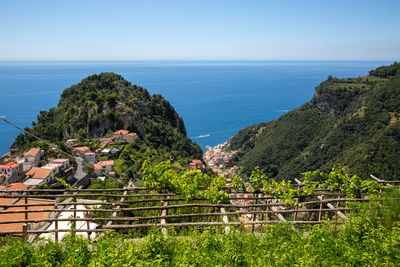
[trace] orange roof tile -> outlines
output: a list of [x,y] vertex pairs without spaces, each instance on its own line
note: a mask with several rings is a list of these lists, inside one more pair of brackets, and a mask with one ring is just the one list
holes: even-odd
[[[11,207],[6,210],[22,210],[22,213],[15,213],[3,214],[0,217],[0,221],[4,221],[25,220],[24,207]],[[11,223],[7,224],[1,224],[1,231],[22,231],[23,223]],[[50,212],[33,212],[28,214],[28,219],[33,220],[42,219],[47,218],[50,214]],[[54,200],[34,199],[28,199],[28,204],[52,204],[56,202]],[[51,206],[29,206],[27,210],[38,209],[51,209],[55,207]],[[0,198],[0,204],[12,204],[10,203],[16,199],[9,198]],[[14,204],[25,204],[25,200],[21,199]],[[37,225],[35,224],[32,226],[34,227]]]
[[135,133],[130,133],[127,135],[131,136],[135,136],[137,134]]
[[100,163],[96,163],[92,166],[94,166],[94,169],[102,169],[102,167]]
[[28,188],[30,186],[22,183],[13,183],[11,184],[10,184],[6,190],[12,191],[15,190],[24,190]]
[[44,179],[49,176],[52,170],[47,168],[43,168],[33,167],[26,173],[26,177],[40,179]]
[[114,133],[115,134],[117,135],[122,134],[127,134],[130,132],[126,130],[119,130]]
[[91,150],[86,146],[82,146],[84,147],[78,147],[74,148],[74,150],[81,151]]
[[14,168],[19,166],[21,164],[14,162],[10,162],[0,165],[0,168]]
[[[12,202],[16,200],[16,198],[1,198],[0,196],[0,204],[5,205],[11,204]],[[2,207],[1,209],[3,209]]]
[[24,154],[25,157],[32,156],[32,157],[36,157],[37,155],[40,151],[40,149],[38,148],[31,148],[29,151]]

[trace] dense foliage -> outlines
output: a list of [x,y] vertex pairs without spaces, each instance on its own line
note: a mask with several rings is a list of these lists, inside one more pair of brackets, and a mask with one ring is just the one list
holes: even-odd
[[400,178],[400,168],[398,162],[400,154],[400,75],[397,71],[400,66],[399,62],[387,67],[382,67],[370,72],[371,76],[343,79],[331,78],[324,82],[316,88],[316,93],[310,102],[284,115],[277,120],[245,128],[232,138],[228,149],[239,151],[232,158],[230,164],[237,164],[243,174],[249,176],[254,168],[258,166],[269,178],[286,179],[292,179],[299,176],[302,172],[317,170],[328,171],[334,166],[340,165],[349,171],[361,177],[368,177],[371,173],[386,180]]
[[371,70],[369,73],[369,75],[378,77],[385,78],[392,76],[394,76],[400,68],[400,63],[398,62],[394,62],[394,63],[388,66],[383,66],[379,67],[375,70]]
[[[41,111],[29,132],[60,146],[61,142],[71,138],[79,138],[83,144],[93,149],[99,148],[99,142],[92,138],[103,137],[117,130],[126,129],[137,134],[139,138],[138,144],[118,145],[118,149],[123,150],[113,159],[120,159],[117,164],[120,171],[124,170],[128,176],[139,169],[145,157],[157,157],[164,160],[169,159],[179,160],[186,159],[201,158],[202,153],[201,148],[187,137],[184,122],[167,100],[160,95],[150,95],[147,90],[125,80],[119,75],[112,73],[103,73],[98,75],[93,75],[84,79],[78,84],[64,90],[57,107],[46,111]],[[12,147],[22,147],[30,146],[34,139],[27,135],[20,134],[16,139]]]
[[228,201],[228,194],[223,188],[226,183],[226,179],[221,176],[212,176],[197,170],[188,169],[184,170],[173,168],[173,165],[169,162],[161,162],[157,164],[150,164],[147,160],[143,167],[143,176],[144,184],[147,188],[156,190],[159,192],[172,192],[180,194],[188,201],[192,200],[196,198],[207,199],[212,203],[216,203],[219,201],[224,202]]
[[384,186],[372,180],[362,180],[359,176],[350,174],[338,168],[334,168],[328,173],[320,171],[315,171],[303,173],[303,180],[300,185],[294,184],[289,180],[285,180],[277,181],[269,179],[259,168],[255,168],[252,172],[249,179],[248,188],[245,184],[238,176],[235,176],[232,181],[232,187],[238,192],[247,192],[251,190],[256,193],[261,191],[266,195],[272,196],[276,199],[280,199],[289,206],[295,206],[300,204],[295,199],[300,197],[313,196],[317,188],[344,194],[347,198],[359,198],[364,194],[368,194],[369,197],[377,196],[379,190],[384,188]]
[[362,210],[359,214],[354,214],[343,226],[335,226],[328,222],[320,228],[307,228],[304,232],[295,230],[288,225],[268,226],[263,233],[256,235],[232,230],[226,235],[215,229],[202,232],[192,231],[187,238],[175,238],[171,230],[167,236],[155,229],[140,241],[134,241],[125,239],[121,236],[109,234],[102,238],[95,241],[89,241],[84,238],[71,235],[58,244],[50,241],[40,241],[32,245],[18,239],[5,238],[0,241],[0,266],[156,266],[357,266],[361,265],[378,266],[398,266],[400,262],[400,226],[397,221],[392,227],[388,228],[375,219],[375,211],[367,208]]

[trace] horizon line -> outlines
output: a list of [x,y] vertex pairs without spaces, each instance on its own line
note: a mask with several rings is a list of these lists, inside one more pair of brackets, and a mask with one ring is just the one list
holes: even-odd
[[400,60],[400,59],[11,59],[13,60],[7,59],[0,59],[0,62],[114,62],[143,61],[227,61],[225,62],[234,61],[260,61],[258,62],[267,61],[325,61],[378,61],[376,62],[383,61],[392,61],[394,62]]

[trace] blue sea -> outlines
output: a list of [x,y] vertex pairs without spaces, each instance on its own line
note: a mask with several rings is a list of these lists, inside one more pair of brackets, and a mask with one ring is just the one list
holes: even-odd
[[[227,140],[241,129],[253,124],[272,120],[310,100],[314,93],[314,89],[330,75],[341,78],[367,75],[368,71],[382,65],[390,64],[390,61],[104,61],[80,61],[52,62],[0,62],[0,116],[4,116],[12,122],[22,127],[30,127],[39,112],[57,106],[61,92],[89,75],[105,72],[114,72],[120,74],[128,81],[146,88],[152,94],[159,93],[172,103],[178,113],[183,117],[189,137],[204,149],[206,145],[214,146]],[[0,120],[0,154],[6,153],[20,131]]]

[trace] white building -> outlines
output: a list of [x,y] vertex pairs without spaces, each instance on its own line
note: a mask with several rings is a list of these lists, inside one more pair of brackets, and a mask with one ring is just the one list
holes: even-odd
[[33,148],[24,154],[24,159],[21,163],[23,167],[23,171],[26,171],[32,168],[32,167],[36,167],[39,165],[42,152],[39,148]]

